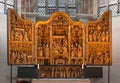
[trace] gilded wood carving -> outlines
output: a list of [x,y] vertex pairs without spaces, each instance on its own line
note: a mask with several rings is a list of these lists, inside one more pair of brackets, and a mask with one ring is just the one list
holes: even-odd
[[95,21],[89,21],[86,26],[86,50],[85,48],[86,52],[86,64],[97,65],[111,65],[112,63],[112,45],[111,47],[112,43],[112,37],[111,22],[111,12],[109,11],[110,12],[105,12],[100,19],[99,19]]
[[8,16],[9,14],[8,19],[8,63],[13,65],[14,64],[33,64],[34,60],[33,61],[34,57],[34,26],[33,22],[29,21],[30,20],[25,20],[19,17],[17,13],[12,9],[8,9]]
[[[77,78],[81,77],[82,73],[82,66],[83,64],[90,65],[111,65],[112,63],[112,40],[111,19],[111,13],[110,11],[103,14],[101,18],[95,21],[90,21],[86,24],[86,28],[83,22],[78,22],[74,21],[65,13],[61,12],[57,12],[52,15],[49,20],[45,21],[46,22],[41,21],[37,22],[35,26],[35,32],[34,29],[34,25],[32,21],[27,20],[20,18],[16,12],[12,9],[9,9],[8,12],[8,63],[12,65],[17,64],[34,64],[35,60],[35,64],[39,64],[40,68],[38,69],[40,70],[39,75],[40,78]],[[34,52],[35,49],[35,54]]]

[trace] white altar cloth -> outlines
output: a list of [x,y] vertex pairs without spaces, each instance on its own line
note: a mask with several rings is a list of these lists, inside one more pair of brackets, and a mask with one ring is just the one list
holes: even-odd
[[33,78],[32,83],[90,83],[90,79],[34,79]]

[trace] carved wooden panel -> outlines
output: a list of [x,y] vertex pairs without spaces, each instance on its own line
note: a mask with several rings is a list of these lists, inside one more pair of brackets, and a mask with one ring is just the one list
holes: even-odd
[[111,33],[112,35],[111,24],[111,12],[109,11],[107,12],[105,12],[100,19],[99,19],[95,21],[89,21],[86,26],[86,64],[99,65],[111,65],[112,63],[112,37]]
[[34,55],[34,25],[32,21],[26,20],[23,19],[19,17],[17,13],[12,9],[8,9],[8,16],[9,14],[8,19],[8,63],[13,65],[14,64],[33,64],[34,60],[33,61]]
[[84,46],[84,24],[83,26],[82,22],[76,22],[75,24],[74,22],[70,31],[70,53],[71,57],[70,55],[71,60],[71,64],[77,64],[75,65],[79,64],[83,64],[84,62],[84,49],[85,51]]
[[[45,22],[39,21],[36,25],[36,30],[35,28],[36,34],[36,55],[37,53],[36,61],[40,66],[40,70],[41,72],[39,73],[40,77],[45,77],[47,76],[49,78],[57,78],[80,77],[82,69],[81,68],[84,61],[84,50],[83,52],[84,44],[84,25],[82,22],[78,22],[72,21],[68,15],[62,12],[57,12],[53,14],[49,20]],[[79,73],[79,76],[73,75],[76,73],[74,72]],[[74,71],[77,69],[74,68],[76,68],[80,71]],[[76,66],[74,67],[70,66],[72,65]],[[70,72],[74,73],[72,74],[72,76]],[[46,66],[47,64],[47,68]],[[58,76],[57,74],[58,72]]]
[[43,65],[46,60],[49,64],[50,62],[50,27],[47,23],[41,22],[37,25],[36,24],[37,29],[36,27],[36,44],[37,50],[36,48],[37,59],[37,63],[40,63],[38,64]]

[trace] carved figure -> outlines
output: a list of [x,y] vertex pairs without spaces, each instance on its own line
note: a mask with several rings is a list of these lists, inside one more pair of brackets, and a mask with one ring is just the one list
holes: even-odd
[[75,46],[71,45],[71,56],[74,57],[74,50],[73,52],[74,47]]
[[105,42],[106,38],[106,36],[104,35],[106,35],[104,31],[102,33],[102,41]]
[[64,78],[66,77],[66,72],[65,68],[62,68],[61,71],[61,77]]
[[94,59],[94,55],[91,53],[88,58],[89,59],[88,62],[89,60],[88,64],[93,64]]
[[100,31],[97,35],[97,41],[100,42],[101,40],[101,33]]
[[12,29],[10,33],[10,37],[11,41],[13,41],[15,36],[14,34],[14,30]]
[[82,51],[83,51],[81,46],[79,44],[78,47],[78,57],[82,57],[82,53],[83,55]]
[[104,62],[105,64],[109,64],[110,62],[109,54],[107,53],[105,53]]
[[67,54],[67,47],[65,46],[63,46],[63,54]]
[[109,40],[109,33],[110,32],[106,31],[106,42],[110,41]]
[[18,31],[15,31],[15,40],[18,41],[19,39],[19,35],[20,35]]
[[56,46],[56,42],[54,40],[52,48],[53,51],[52,54],[55,55],[58,53],[57,47]]
[[28,34],[26,30],[24,32],[24,39],[22,40],[26,41],[29,41],[28,36]]
[[49,48],[47,43],[44,49],[44,51],[45,57],[49,57],[50,53],[49,55]]
[[92,31],[90,31],[89,36],[89,41],[92,42],[93,40],[93,36]]
[[21,31],[20,33],[20,41],[24,40],[23,39],[23,35]]
[[23,59],[23,63],[27,63],[28,62],[28,58],[26,53],[24,52],[22,52],[21,55]]
[[43,49],[41,45],[39,48],[38,46],[38,57],[43,57]]
[[94,30],[93,35],[93,41],[96,42],[97,40],[97,32],[98,31]]

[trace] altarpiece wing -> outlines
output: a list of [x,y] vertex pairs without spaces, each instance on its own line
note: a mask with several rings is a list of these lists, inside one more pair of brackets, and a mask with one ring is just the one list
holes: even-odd
[[8,64],[34,64],[34,25],[32,21],[23,19],[20,17],[18,15],[13,9],[8,9]]
[[86,50],[85,48],[86,52],[86,56],[85,54],[86,60],[86,64],[89,65],[111,65],[112,63],[112,30],[111,26],[112,28],[111,23],[112,25],[111,16],[111,12],[109,11],[110,12],[105,12],[101,17],[101,18],[95,21],[89,21],[86,25]]

